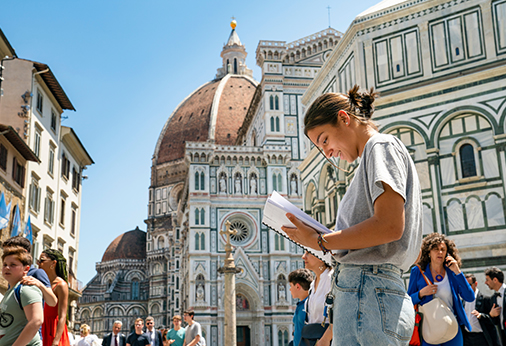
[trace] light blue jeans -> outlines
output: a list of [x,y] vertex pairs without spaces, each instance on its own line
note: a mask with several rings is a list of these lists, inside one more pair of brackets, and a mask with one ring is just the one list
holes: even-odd
[[407,293],[401,277],[402,271],[395,266],[389,264],[377,265],[360,265],[338,264],[334,270],[333,285],[332,291],[335,298],[334,302],[333,333],[333,346],[353,346],[357,345],[370,346],[397,345],[408,345],[412,335],[414,326],[415,314],[411,298]]

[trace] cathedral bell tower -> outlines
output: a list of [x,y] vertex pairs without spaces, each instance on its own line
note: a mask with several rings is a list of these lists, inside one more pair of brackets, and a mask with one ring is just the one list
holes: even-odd
[[248,69],[245,61],[247,54],[244,46],[241,42],[237,33],[235,29],[237,25],[235,18],[230,24],[232,28],[232,30],[227,43],[225,44],[221,53],[221,56],[223,60],[222,67],[217,70],[216,79],[219,79],[223,77],[228,74],[241,75],[245,75],[250,77],[254,76],[252,70]]

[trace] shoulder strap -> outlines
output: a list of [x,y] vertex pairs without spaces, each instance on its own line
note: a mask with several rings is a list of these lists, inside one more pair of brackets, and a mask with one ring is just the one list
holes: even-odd
[[420,266],[420,265],[417,264],[417,266],[419,269],[427,284],[428,285],[432,285],[432,283],[426,276],[422,270]]
[[22,285],[20,284],[14,288],[14,295],[15,299],[19,306],[21,310],[24,310],[21,301],[21,291]]

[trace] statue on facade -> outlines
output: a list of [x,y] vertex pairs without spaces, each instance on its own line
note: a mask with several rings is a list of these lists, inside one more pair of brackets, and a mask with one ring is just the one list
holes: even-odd
[[222,174],[220,177],[219,183],[220,189],[220,193],[226,193],[227,191],[226,183],[225,174]]
[[196,294],[197,301],[201,301],[205,300],[205,292],[204,285],[201,283],[197,285]]
[[290,183],[290,190],[291,195],[297,195],[297,179],[295,175],[292,175],[292,177]]
[[284,283],[280,282],[278,285],[278,301],[285,301],[286,299],[286,288]]
[[253,173],[250,178],[250,195],[256,195],[257,193],[257,184],[256,177]]
[[242,193],[241,180],[241,175],[239,174],[237,174],[235,180],[235,192],[236,194],[240,194]]

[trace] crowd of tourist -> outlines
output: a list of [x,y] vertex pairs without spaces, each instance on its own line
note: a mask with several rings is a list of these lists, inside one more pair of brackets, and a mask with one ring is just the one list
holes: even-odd
[[33,259],[31,255],[31,244],[29,240],[20,236],[15,236],[3,242],[2,267],[2,275],[9,285],[8,290],[2,298],[0,304],[0,346],[100,346],[137,346],[206,346],[200,324],[193,320],[194,314],[193,310],[184,311],[184,317],[187,327],[183,329],[181,316],[177,315],[173,316],[173,329],[156,330],[154,324],[154,318],[149,316],[145,320],[146,328],[142,318],[135,319],[135,331],[127,336],[121,333],[122,321],[114,322],[112,331],[100,341],[87,324],[80,325],[80,335],[75,338],[72,333],[68,331],[66,322],[68,301],[68,274],[66,260],[60,251],[51,249],[44,250],[37,261],[38,268],[33,265]]

